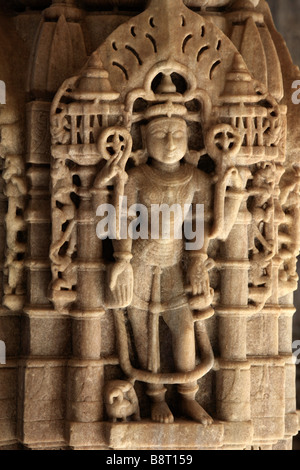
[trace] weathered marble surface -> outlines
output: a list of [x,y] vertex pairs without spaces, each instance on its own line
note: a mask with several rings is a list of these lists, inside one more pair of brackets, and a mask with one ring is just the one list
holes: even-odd
[[[7,343],[7,366],[0,366],[0,440],[2,449],[20,445],[30,448],[156,448],[244,448],[289,449],[298,425],[295,402],[294,369],[291,358],[293,293],[297,286],[295,259],[298,248],[299,193],[297,169],[299,112],[291,102],[291,85],[300,75],[290,60],[284,44],[274,29],[264,1],[236,1],[231,12],[226,10],[227,0],[210,3],[220,11],[202,12],[205,19],[202,34],[197,9],[205,3],[201,0],[185,1],[194,11],[193,15],[184,10],[181,27],[188,29],[185,36],[174,34],[175,17],[170,6],[165,18],[165,30],[171,32],[171,38],[155,32],[155,21],[149,24],[131,17],[144,10],[144,1],[124,1],[86,0],[81,11],[73,1],[52,2],[40,0],[15,0],[3,3],[4,13],[0,15],[0,78],[7,83],[7,104],[0,107],[1,157],[0,235],[1,297],[0,338]],[[111,173],[106,186],[102,165],[104,137],[121,135],[129,146],[128,131],[135,140],[137,131],[130,128],[133,118],[140,122],[136,108],[124,113],[125,96],[135,88],[142,89],[150,111],[144,115],[145,120],[155,116],[153,97],[147,87],[148,68],[169,59],[169,66],[158,65],[158,70],[170,77],[172,71],[180,75],[186,66],[189,71],[185,77],[193,99],[200,97],[193,90],[193,81],[208,93],[214,112],[201,115],[186,160],[189,165],[200,166],[215,193],[215,198],[200,196],[212,214],[207,238],[211,240],[201,255],[201,283],[193,286],[192,267],[187,270],[196,299],[199,304],[197,318],[206,318],[207,331],[196,321],[196,331],[205,354],[207,369],[195,388],[187,387],[191,382],[181,377],[186,393],[212,416],[214,423],[193,405],[179,410],[175,388],[166,376],[168,402],[175,415],[174,424],[169,412],[150,411],[150,402],[142,383],[151,381],[151,374],[138,373],[123,360],[122,317],[115,311],[115,325],[111,308],[130,306],[132,300],[107,295],[106,266],[114,258],[95,238],[96,217],[91,214],[91,190],[95,196],[119,190],[117,172]],[[297,38],[299,9],[293,2],[273,2],[275,20],[292,47]],[[239,119],[251,127],[249,116],[239,115],[235,103],[243,104],[246,98],[251,104],[257,128],[260,115],[269,120],[264,133],[252,140],[240,123],[237,134],[227,127]],[[217,162],[225,152],[233,170],[223,206],[218,183],[227,172]],[[173,360],[168,329],[164,328],[161,350],[162,367],[168,372]],[[124,424],[108,422],[123,417],[122,408],[138,419],[136,397],[126,380],[136,381],[136,392],[143,421]],[[167,81],[161,87],[167,95],[175,91],[181,95],[180,106],[186,106],[178,77],[175,85]],[[214,49],[200,71],[187,54],[198,52],[197,61],[209,47]],[[140,138],[134,154],[137,175],[147,149]],[[102,121],[99,126],[91,119],[87,128],[81,123],[93,115],[97,102],[101,103]],[[124,246],[115,251],[115,262],[131,262],[131,255]],[[209,275],[211,291],[203,292],[204,279],[207,284],[207,256],[215,263]],[[119,409],[109,409],[111,397],[124,393]],[[184,112],[170,107],[161,126],[169,129],[170,115]],[[149,36],[135,50],[135,38],[141,31]],[[184,355],[192,355],[192,340],[183,347]],[[72,112],[80,109],[84,117],[75,123]],[[224,136],[230,139],[237,154],[224,145]],[[145,270],[139,289],[148,289]],[[151,372],[158,375],[157,365],[152,355]],[[149,338],[145,328],[140,335],[145,345]],[[152,394],[161,397],[163,392],[152,386]],[[141,432],[141,439],[138,443],[130,436]],[[296,49],[292,52],[295,63],[299,63]],[[113,134],[98,133],[108,127]],[[287,115],[287,142],[285,132],[285,111]],[[130,26],[113,32],[127,22]],[[212,159],[200,159],[207,152]],[[255,91],[261,93],[265,101],[259,99]],[[156,297],[156,307],[164,301]],[[126,379],[122,386],[114,380]],[[211,160],[216,167],[211,175]],[[161,21],[156,9],[157,25]],[[212,368],[210,343],[214,359]],[[172,52],[170,60],[166,43]],[[122,54],[117,51],[126,44]],[[220,61],[223,73],[218,72]]]

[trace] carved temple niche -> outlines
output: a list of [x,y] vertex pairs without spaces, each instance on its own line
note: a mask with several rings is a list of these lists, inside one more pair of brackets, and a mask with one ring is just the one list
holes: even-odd
[[[54,2],[21,0],[17,4],[29,7],[15,23],[23,38],[27,15],[34,17],[37,29],[26,44],[32,55],[28,61],[26,114],[26,143],[18,153],[27,159],[6,159],[6,186],[13,179],[13,194],[7,193],[7,209],[16,207],[17,223],[8,222],[7,247],[19,220],[27,234],[18,237],[10,269],[26,268],[27,294],[16,284],[3,300],[6,312],[22,310],[22,358],[14,365],[19,367],[18,431],[2,442],[18,439],[26,448],[119,449],[289,449],[299,427],[295,401],[295,368],[292,355],[293,292],[297,289],[296,258],[299,248],[299,177],[297,127],[299,114],[291,99],[292,83],[299,78],[299,72],[293,65],[283,41],[276,31],[266,1],[193,0],[109,1],[94,0]],[[203,245],[190,249],[191,238],[150,236],[148,212],[155,205],[204,205]],[[109,238],[103,235],[105,218],[109,210],[117,217]],[[132,213],[123,212],[124,195],[128,205],[138,204],[139,227]],[[148,222],[142,237],[124,237],[124,225],[138,232]],[[197,224],[195,213],[189,218],[185,212],[179,226],[182,236],[183,222]],[[27,243],[21,259],[17,259],[23,242]],[[21,305],[8,305],[9,295]],[[174,212],[173,227],[175,234],[178,213]],[[26,170],[28,189],[22,183]]]

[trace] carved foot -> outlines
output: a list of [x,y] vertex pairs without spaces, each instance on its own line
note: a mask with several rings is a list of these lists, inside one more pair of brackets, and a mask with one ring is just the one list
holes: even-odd
[[160,402],[152,403],[151,408],[151,417],[153,421],[166,424],[170,424],[174,422],[174,418],[166,402],[164,401]]
[[190,418],[195,421],[199,422],[205,426],[207,426],[213,424],[213,420],[198,403],[194,399],[190,399],[182,398],[182,411],[185,416]]

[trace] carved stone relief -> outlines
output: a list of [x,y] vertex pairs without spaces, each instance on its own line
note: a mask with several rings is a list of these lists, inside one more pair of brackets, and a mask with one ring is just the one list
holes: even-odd
[[[88,0],[81,9],[75,1],[47,3],[32,48],[27,81],[27,161],[15,154],[5,158],[2,173],[7,201],[3,307],[24,312],[22,349],[24,358],[17,363],[24,401],[21,441],[30,448],[64,446],[73,448],[114,449],[188,448],[193,449],[289,449],[299,426],[295,402],[295,367],[291,350],[292,294],[297,288],[296,258],[299,250],[299,169],[295,129],[300,117],[291,101],[291,85],[300,73],[286,58],[287,52],[276,32],[265,1],[190,0],[167,0],[103,2]],[[122,18],[105,15],[107,25],[116,20],[118,25],[97,45],[92,7],[109,9],[112,3],[117,7],[140,10],[136,16],[127,12]],[[32,418],[33,402],[45,403],[44,420]],[[39,439],[30,425],[41,421]],[[54,334],[44,342],[49,327]]]

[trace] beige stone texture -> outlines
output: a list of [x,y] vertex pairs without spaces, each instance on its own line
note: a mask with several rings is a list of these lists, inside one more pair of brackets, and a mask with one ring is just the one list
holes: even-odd
[[0,449],[149,450],[291,450],[300,426],[296,402],[296,368],[293,353],[293,294],[298,288],[296,261],[300,246],[300,188],[299,143],[300,108],[297,104],[300,75],[280,34],[276,31],[267,0],[47,0],[8,0],[0,11],[0,79],[6,86],[6,102],[0,105],[0,339],[6,347],[5,362],[0,355]]

